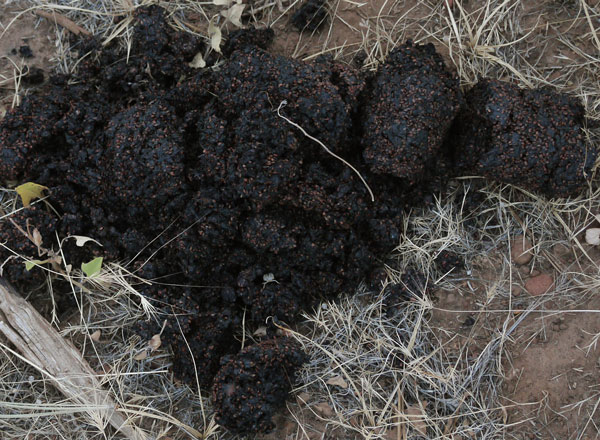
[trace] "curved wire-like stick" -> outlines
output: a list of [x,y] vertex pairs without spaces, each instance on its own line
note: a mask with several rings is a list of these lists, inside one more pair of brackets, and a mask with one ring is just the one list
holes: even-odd
[[317,143],[329,154],[343,163],[355,172],[362,182],[370,194],[371,200],[373,203],[375,200],[374,195],[371,189],[365,180],[357,169],[347,161],[330,150],[323,142],[307,133],[300,125],[292,121],[288,118],[284,116],[280,113],[281,108],[287,105],[287,100],[282,100],[277,110],[278,116],[301,131],[305,136]]

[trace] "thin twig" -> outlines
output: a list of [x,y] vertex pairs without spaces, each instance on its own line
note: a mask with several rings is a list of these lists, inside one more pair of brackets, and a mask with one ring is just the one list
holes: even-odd
[[54,11],[50,12],[39,9],[35,9],[34,12],[37,15],[49,19],[54,20],[58,24],[69,30],[69,31],[75,35],[84,34],[82,35],[91,36],[92,34],[82,27],[78,25],[68,18],[63,15],[59,14]]
[[283,107],[287,105],[287,100],[282,100],[277,110],[278,116],[301,131],[305,136],[317,143],[329,154],[343,163],[351,169],[360,179],[370,194],[371,200],[373,203],[375,200],[374,195],[371,189],[365,180],[357,169],[347,161],[330,150],[323,142],[307,133],[300,125],[292,121],[288,118],[282,115],[280,111]]

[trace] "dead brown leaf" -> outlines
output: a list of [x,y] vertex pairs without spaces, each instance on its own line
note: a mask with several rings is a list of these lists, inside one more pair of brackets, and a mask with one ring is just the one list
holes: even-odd
[[161,341],[160,334],[155,334],[150,340],[148,343],[148,345],[151,351],[152,352],[156,351],[161,345],[162,342]]
[[411,426],[415,429],[422,435],[426,437],[427,435],[427,425],[425,421],[426,415],[420,407],[416,405],[411,405],[406,408],[405,413],[408,417],[409,422]]
[[145,349],[141,351],[141,352],[134,356],[134,360],[139,361],[143,360],[147,358],[148,354],[146,349]]
[[346,389],[348,388],[348,385],[346,381],[339,375],[338,375],[331,378],[326,381],[326,384],[331,385],[337,386],[341,388]]
[[101,334],[101,330],[96,330],[90,335],[90,339],[95,342],[97,342],[100,340]]
[[317,414],[325,418],[329,418],[333,416],[334,412],[330,405],[329,404],[325,402],[315,404],[312,408],[317,412]]

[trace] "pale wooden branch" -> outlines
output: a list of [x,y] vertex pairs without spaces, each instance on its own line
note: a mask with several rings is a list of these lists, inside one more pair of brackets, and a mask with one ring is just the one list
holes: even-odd
[[29,363],[35,367],[50,380],[63,394],[76,403],[89,408],[86,412],[90,418],[90,422],[102,429],[108,423],[132,440],[145,440],[147,437],[142,430],[132,424],[118,408],[117,404],[107,391],[103,390],[95,373],[76,348],[59,334],[28,302],[21,297],[7,281],[0,277],[0,333],[4,334]]

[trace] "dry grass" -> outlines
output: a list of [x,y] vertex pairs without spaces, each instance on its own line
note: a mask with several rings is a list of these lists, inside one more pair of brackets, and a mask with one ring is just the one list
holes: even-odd
[[[535,260],[532,267],[557,263],[551,252],[556,245],[572,247],[580,230],[591,220],[585,213],[599,209],[597,197],[552,203],[512,187],[490,184],[472,190],[473,180],[460,182],[431,208],[413,213],[406,221],[406,231],[395,253],[398,261],[389,268],[389,282],[398,282],[401,274],[409,267],[420,267],[440,296],[448,292],[478,299],[472,310],[438,308],[435,296],[401,304],[399,313],[390,317],[385,312],[386,292],[360,292],[334,303],[328,303],[316,312],[305,317],[311,328],[311,334],[294,334],[311,354],[311,362],[303,371],[301,391],[307,391],[311,398],[307,405],[296,408],[298,420],[317,402],[326,402],[336,413],[327,423],[361,434],[359,438],[394,438],[404,428],[408,438],[419,438],[418,426],[427,426],[428,438],[521,438],[512,431],[508,431],[507,412],[518,403],[507,404],[499,391],[511,362],[510,345],[528,343],[546,328],[547,318],[572,310],[597,291],[598,267],[585,259],[586,244],[572,250],[577,255],[570,267],[557,267],[556,290],[540,297],[513,294],[513,288],[522,283],[508,252],[510,238],[525,232],[535,237]],[[443,328],[434,328],[430,318],[433,312],[475,315],[472,331],[463,339]],[[466,270],[455,273],[441,273],[431,263],[442,250],[449,250],[464,256],[467,263]],[[482,194],[481,202],[474,211],[466,212],[465,202],[474,190]],[[347,388],[327,384],[328,379],[340,376],[349,384]],[[528,402],[528,413],[538,409],[545,402]],[[531,332],[516,332],[527,319]],[[590,344],[599,339],[595,334]]]
[[[303,344],[310,356],[296,391],[303,399],[289,405],[286,417],[298,423],[290,439],[318,438],[323,429],[335,429],[342,438],[393,439],[481,439],[518,438],[528,421],[516,429],[506,417],[511,405],[500,399],[501,387],[511,363],[511,345],[528,344],[546,331],[546,318],[584,305],[600,286],[600,269],[581,236],[600,212],[600,186],[593,176],[589,187],[579,198],[547,200],[520,188],[468,178],[458,180],[428,208],[415,210],[405,220],[405,232],[389,263],[387,283],[396,282],[408,267],[420,267],[439,296],[446,291],[477,298],[473,310],[439,310],[436,295],[398,305],[401,311],[389,317],[385,312],[386,290],[371,293],[364,288],[305,315],[305,323],[292,335]],[[434,42],[456,69],[463,86],[468,87],[484,76],[514,81],[524,87],[549,86],[581,97],[589,119],[588,142],[598,146],[600,113],[599,10],[589,2],[520,2],[508,0],[470,1],[468,7],[457,0],[452,15],[443,1],[377,1],[371,10],[360,1],[332,0],[329,5],[333,19],[320,35],[298,35],[292,55],[309,60],[326,53],[344,61],[363,54],[366,68],[375,68],[393,48],[409,37],[418,42]],[[93,282],[79,277],[72,293],[79,300],[80,308],[62,331],[78,345],[103,378],[105,387],[146,431],[159,438],[229,438],[214,425],[207,395],[196,388],[173,381],[168,372],[169,356],[164,347],[142,360],[134,360],[147,343],[128,336],[126,330],[138,319],[152,315],[152,305],[139,302],[144,283],[117,265],[110,265]],[[7,438],[105,438],[103,432],[47,384],[43,376],[1,344],[0,351],[0,429]],[[57,11],[107,41],[116,40],[126,52],[131,43],[131,15],[136,5],[147,2],[68,0],[51,3],[35,0],[30,7]],[[535,254],[532,268],[552,268],[557,275],[554,291],[536,298],[517,294],[527,276],[514,269],[509,253],[512,238],[522,233],[533,239]],[[172,25],[208,38],[208,23],[227,26],[221,12],[228,8],[209,1],[180,0],[160,3],[168,8]],[[253,2],[250,20],[260,26],[283,24],[298,0],[265,0]],[[434,313],[470,313],[476,318],[468,337],[461,341],[433,323]],[[443,249],[465,256],[466,270],[439,274],[432,262]],[[75,70],[78,59],[72,56],[64,30],[57,28],[57,70],[68,72]],[[14,191],[0,190],[0,221],[14,209]],[[574,438],[581,439],[586,429],[594,426],[593,415],[600,402],[598,393],[586,398],[596,406]],[[346,9],[360,5],[360,25],[350,23]],[[560,246],[570,250],[569,264],[555,255]],[[580,401],[563,410],[570,418],[586,402]],[[532,402],[530,414],[536,418],[546,402]],[[334,38],[341,27],[351,36],[341,44]],[[588,351],[594,350],[600,335],[590,335]],[[89,338],[97,329],[102,333],[98,342]],[[126,17],[115,25],[114,16]],[[547,15],[542,25],[540,11]],[[518,331],[525,325],[532,331]]]
[[[387,317],[385,311],[385,294],[363,293],[344,298],[341,302],[324,304],[320,311],[306,317],[313,329],[309,335],[294,334],[304,344],[312,360],[303,370],[302,387],[311,397],[310,403],[326,402],[335,414],[326,420],[330,426],[338,426],[363,438],[378,439],[396,438],[416,438],[427,432],[427,438],[451,438],[456,435],[478,438],[501,438],[506,426],[502,422],[503,407],[497,403],[498,348],[504,338],[510,335],[512,328],[492,340],[477,359],[449,356],[428,323],[428,317],[433,306],[428,299],[406,303],[395,316]],[[342,386],[329,384],[336,377],[344,379]],[[310,425],[303,425],[304,430],[311,429]]]

